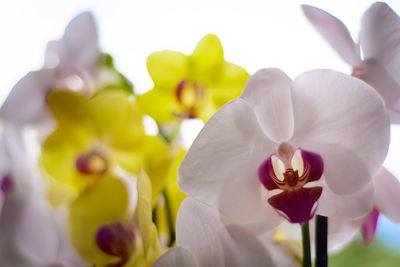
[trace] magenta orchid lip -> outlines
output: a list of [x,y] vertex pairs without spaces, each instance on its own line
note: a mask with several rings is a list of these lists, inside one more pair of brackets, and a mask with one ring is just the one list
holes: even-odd
[[[279,145],[277,152],[266,159],[260,166],[258,170],[258,174],[260,181],[266,189],[271,191],[276,190],[281,190],[282,192],[268,198],[268,202],[281,215],[292,223],[298,223],[302,224],[308,221],[314,216],[318,202],[317,202],[322,193],[322,186],[305,187],[308,183],[318,181],[322,176],[324,167],[322,157],[315,153],[300,149],[296,149],[288,143],[284,142]],[[299,161],[300,166],[296,166],[300,169],[295,169],[292,162],[296,160]],[[281,163],[281,168],[279,168],[279,163]]]

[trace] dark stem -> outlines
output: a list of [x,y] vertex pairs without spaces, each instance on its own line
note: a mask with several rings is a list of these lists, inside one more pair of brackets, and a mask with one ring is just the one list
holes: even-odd
[[327,267],[328,265],[327,243],[328,239],[328,218],[324,216],[318,215],[316,217],[316,267]]
[[162,192],[164,200],[164,204],[165,206],[167,219],[169,230],[170,237],[168,246],[171,248],[175,241],[174,217],[173,219],[173,217],[171,208],[166,190],[164,189]]
[[302,232],[302,238],[303,256],[303,267],[311,267],[311,255],[310,238],[309,223],[307,222],[301,226]]

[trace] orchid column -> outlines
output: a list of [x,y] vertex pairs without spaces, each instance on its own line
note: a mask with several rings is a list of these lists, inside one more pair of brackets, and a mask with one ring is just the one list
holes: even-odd
[[[328,206],[339,210],[343,207],[336,204],[331,197],[324,195],[326,188],[335,195],[350,196],[369,183],[386,156],[389,142],[389,119],[382,100],[370,86],[355,78],[331,70],[316,70],[304,73],[292,81],[282,71],[275,69],[264,69],[251,76],[241,96],[222,107],[207,123],[192,145],[179,170],[179,185],[185,193],[207,204],[215,207],[230,220],[225,220],[225,224],[240,224],[257,233],[262,233],[279,224],[284,218],[293,223],[305,224],[316,214],[329,215]],[[374,196],[366,195],[356,199],[346,207],[357,213],[361,204]]]

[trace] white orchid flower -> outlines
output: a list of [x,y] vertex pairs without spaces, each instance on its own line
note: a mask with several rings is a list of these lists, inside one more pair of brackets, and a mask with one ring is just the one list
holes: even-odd
[[[301,6],[306,16],[315,28],[346,62],[353,67],[353,75],[365,81],[374,87],[384,99],[387,106],[393,123],[400,123],[400,18],[386,3],[376,2],[363,14],[359,45],[354,42],[348,30],[341,20],[318,8],[306,5]],[[363,56],[359,55],[361,46]]]
[[[304,13],[315,28],[339,54],[343,59],[353,67],[353,71],[352,75],[361,79],[373,86],[383,98],[388,109],[392,123],[400,123],[400,48],[400,17],[385,3],[378,2],[374,4],[364,13],[362,21],[362,28],[360,34],[360,45],[363,53],[363,57],[360,56],[358,44],[355,44],[347,28],[339,19],[320,9],[306,5],[302,6]],[[375,234],[379,213],[382,213],[395,222],[400,222],[400,183],[392,174],[382,167],[374,178],[373,185],[375,186],[376,196],[374,203],[364,203],[371,206],[371,212],[364,218],[364,222],[361,225],[365,243],[371,242]],[[353,227],[355,222],[349,222]],[[345,206],[347,201],[342,201]]]
[[46,51],[44,68],[37,71],[33,71],[29,73],[18,82],[12,89],[0,110],[0,116],[5,119],[20,124],[30,123],[35,124],[48,122],[50,115],[48,110],[46,101],[49,93],[54,90],[74,90],[86,92],[86,90],[91,90],[91,85],[90,76],[95,70],[101,55],[98,46],[98,36],[95,22],[93,16],[88,12],[84,12],[73,19],[66,28],[64,35],[60,40],[49,42]]
[[[189,150],[179,169],[179,185],[185,193],[216,208],[232,222],[249,226],[252,230],[264,232],[279,224],[281,220],[274,210],[293,223],[303,223],[311,219],[315,213],[330,216],[339,211],[351,218],[365,215],[372,207],[363,204],[374,197],[369,191],[373,186],[371,180],[378,170],[387,154],[390,133],[389,129],[390,121],[382,100],[373,88],[356,78],[330,70],[314,70],[302,74],[292,81],[282,71],[275,69],[264,69],[251,76],[241,96],[222,107],[206,124]],[[352,201],[344,204],[335,200],[349,197]],[[318,199],[320,204],[317,209]]]
[[66,235],[66,228],[61,219],[57,217],[47,201],[44,189],[44,182],[39,175],[39,171],[34,168],[33,162],[29,160],[22,136],[22,131],[14,125],[5,122],[3,132],[2,141],[4,145],[1,149],[0,154],[5,155],[9,164],[0,171],[8,177],[10,185],[4,198],[4,203],[0,219],[0,229],[2,237],[0,241],[1,245],[9,248],[13,253],[5,252],[4,257],[0,257],[0,265],[11,266],[11,261],[16,266],[54,266],[54,264],[61,264],[67,266],[82,266],[82,262],[71,245]]
[[184,267],[188,266],[197,267],[229,267],[252,266],[256,267],[260,266],[278,266],[273,261],[270,255],[263,244],[252,234],[240,226],[232,225],[226,227],[222,222],[219,213],[214,209],[189,197],[184,200],[180,207],[178,214],[176,228],[176,239],[178,247],[171,249],[159,258],[152,266],[155,267]]

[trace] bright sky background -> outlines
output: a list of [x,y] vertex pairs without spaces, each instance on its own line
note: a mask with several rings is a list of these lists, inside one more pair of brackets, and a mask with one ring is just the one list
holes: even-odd
[[[319,7],[340,18],[348,27],[354,39],[358,36],[362,14],[375,1],[365,0],[305,1],[285,0],[229,0],[225,1],[211,0],[196,1],[192,0],[107,0],[71,0],[67,1],[51,0],[2,0],[0,4],[1,63],[0,68],[0,104],[15,83],[29,71],[41,68],[47,42],[61,37],[65,27],[75,15],[85,10],[92,10],[97,20],[100,33],[100,45],[104,51],[112,54],[120,71],[133,81],[137,92],[144,92],[152,88],[152,82],[146,70],[146,58],[152,52],[168,49],[176,50],[190,54],[199,40],[207,33],[216,33],[222,41],[226,60],[244,67],[251,74],[263,67],[279,67],[293,78],[302,72],[318,68],[329,68],[349,73],[350,69],[316,32],[305,18],[300,8],[300,4],[309,4]],[[392,127],[392,140],[388,158],[384,164],[400,178],[400,127]],[[201,125],[195,121],[186,125],[183,130],[190,140]],[[400,0],[385,1],[398,13],[400,13]]]

